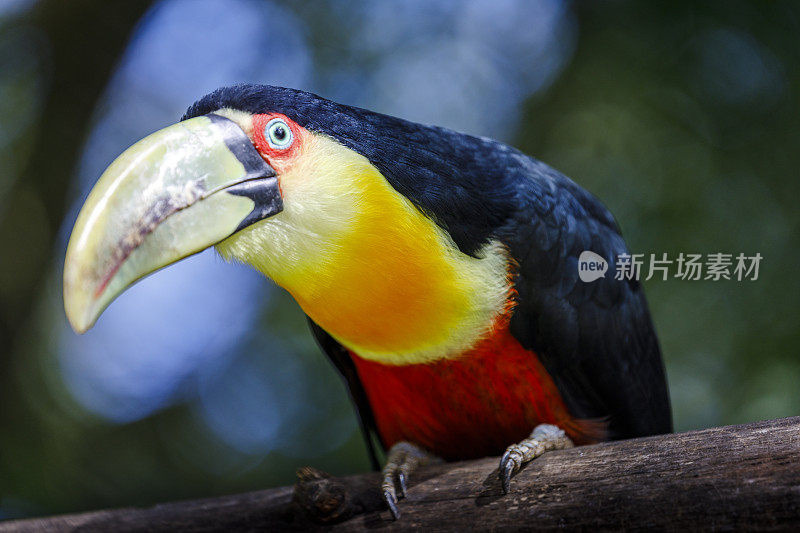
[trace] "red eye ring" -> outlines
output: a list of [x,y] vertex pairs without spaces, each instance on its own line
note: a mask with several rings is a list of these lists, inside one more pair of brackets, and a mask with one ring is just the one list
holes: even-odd
[[253,130],[252,135],[255,146],[262,155],[271,158],[286,158],[294,155],[299,144],[301,129],[290,119],[284,115],[276,113],[254,115],[252,119]]

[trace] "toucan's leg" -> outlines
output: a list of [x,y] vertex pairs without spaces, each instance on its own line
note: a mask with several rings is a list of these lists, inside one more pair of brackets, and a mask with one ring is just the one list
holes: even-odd
[[402,441],[393,445],[388,452],[387,462],[382,471],[383,476],[382,487],[383,497],[394,518],[398,519],[400,515],[397,505],[396,482],[400,487],[400,497],[406,497],[407,483],[411,473],[420,466],[438,462],[442,462],[440,458],[407,441]]
[[502,457],[500,462],[499,473],[504,493],[508,493],[511,479],[524,465],[548,451],[570,448],[575,445],[562,429],[550,424],[541,424],[536,426],[530,436],[521,442],[508,447]]

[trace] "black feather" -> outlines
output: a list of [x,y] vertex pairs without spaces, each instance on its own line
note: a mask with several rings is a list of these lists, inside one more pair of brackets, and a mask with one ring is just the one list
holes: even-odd
[[[624,438],[670,432],[672,428],[670,404],[660,350],[643,291],[637,280],[615,280],[617,258],[628,251],[612,216],[598,200],[569,179],[540,162],[524,156],[515,156],[521,165],[510,165],[519,175],[519,206],[512,219],[496,233],[520,265],[514,281],[519,300],[510,324],[512,334],[526,347],[536,352],[552,377],[573,415],[584,418],[607,418],[611,438]],[[583,250],[593,251],[609,261],[609,270],[605,277],[589,283],[579,280],[577,258]]]

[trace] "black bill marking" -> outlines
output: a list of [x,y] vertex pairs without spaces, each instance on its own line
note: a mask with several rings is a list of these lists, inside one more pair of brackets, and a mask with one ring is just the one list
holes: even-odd
[[248,215],[238,226],[235,231],[239,231],[254,223],[276,214],[283,210],[283,203],[277,178],[275,177],[267,177],[262,179],[257,179],[245,181],[236,185],[226,188],[225,192],[235,195],[249,198],[253,201],[255,205],[253,209]]
[[249,198],[255,203],[254,208],[235,230],[239,231],[254,223],[283,211],[283,203],[275,171],[260,155],[245,132],[234,122],[220,115],[211,113],[206,115],[217,127],[221,128],[224,140],[227,147],[242,164],[246,172],[246,176],[242,182],[224,189],[228,193]]
[[163,221],[173,214],[189,207],[201,199],[205,191],[203,180],[188,181],[183,187],[171,187],[159,196],[134,223],[130,231],[117,243],[110,260],[111,267],[106,274],[95,292],[95,299],[100,296],[123,263],[135,249],[139,247],[148,235],[152,233]]
[[226,146],[242,164],[246,172],[244,179],[263,178],[272,177],[276,176],[274,169],[264,160],[255,148],[246,133],[234,122],[220,115],[213,113],[206,115],[215,125],[221,129]]

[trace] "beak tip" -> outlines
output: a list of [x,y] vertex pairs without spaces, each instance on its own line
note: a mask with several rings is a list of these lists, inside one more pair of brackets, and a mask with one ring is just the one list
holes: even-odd
[[71,327],[76,334],[83,334],[93,327],[96,320],[88,311],[81,314],[77,313],[72,313],[67,309],[67,318]]
[[92,326],[92,324],[85,322],[76,322],[70,321],[70,325],[72,326],[73,331],[77,334],[83,334],[87,332]]
[[71,327],[76,334],[82,334],[87,332],[92,326],[92,322],[88,320],[85,313],[81,314],[72,309],[68,306],[65,306],[65,309],[68,321]]
[[64,292],[64,308],[67,319],[72,329],[78,334],[86,333],[94,324],[97,318],[96,306],[96,302],[86,295],[74,294],[66,290]]

